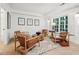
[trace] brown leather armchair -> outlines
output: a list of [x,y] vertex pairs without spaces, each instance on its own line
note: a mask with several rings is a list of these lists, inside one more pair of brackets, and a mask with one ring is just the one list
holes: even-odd
[[67,39],[68,33],[69,32],[61,32],[59,36],[59,38],[57,38],[53,36],[53,42],[58,43],[62,46],[69,46],[69,40]]
[[68,33],[69,32],[61,32],[60,35],[60,40],[59,44],[62,46],[69,46],[69,40],[67,39]]

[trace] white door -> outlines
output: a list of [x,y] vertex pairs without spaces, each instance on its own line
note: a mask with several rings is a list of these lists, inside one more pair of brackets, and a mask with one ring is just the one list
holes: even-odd
[[7,11],[5,11],[5,10],[1,8],[1,41],[5,43],[7,43]]
[[79,14],[76,14],[75,17],[75,25],[74,23],[75,27],[75,41],[78,45],[79,43]]

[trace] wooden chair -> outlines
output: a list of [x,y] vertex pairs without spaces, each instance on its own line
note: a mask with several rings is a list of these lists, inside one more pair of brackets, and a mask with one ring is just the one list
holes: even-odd
[[[26,38],[22,36],[20,31],[16,31],[14,32],[15,42],[15,52],[18,51],[23,54],[25,53],[23,52],[25,52],[27,47],[25,41]],[[23,47],[23,51],[22,49],[20,50],[18,50],[19,47]],[[17,46],[17,42],[19,42],[20,45]]]
[[53,36],[53,42],[58,43],[62,46],[69,46],[69,40],[67,40],[68,32],[61,32],[59,36],[59,38],[57,38]]
[[48,30],[47,29],[43,29],[42,32],[42,33],[44,36],[45,38],[48,34]]
[[55,31],[49,31],[50,37],[50,39],[55,39],[54,35]]
[[69,32],[61,32],[60,35],[60,40],[59,44],[62,46],[69,46],[69,40],[67,39],[68,33]]
[[[27,52],[25,51],[29,51],[33,46],[34,48],[34,46],[38,41],[39,43],[39,36],[34,37],[29,39],[27,39],[25,35],[20,32],[16,32],[13,34],[15,34],[15,52],[17,48],[22,47],[23,47],[23,50],[19,51],[24,54]],[[20,42],[20,45],[16,47],[16,43],[17,41],[16,40],[18,40],[19,44]]]
[[14,33],[15,45],[15,52],[16,50],[16,42],[18,41],[18,37],[20,33],[20,31],[15,31]]

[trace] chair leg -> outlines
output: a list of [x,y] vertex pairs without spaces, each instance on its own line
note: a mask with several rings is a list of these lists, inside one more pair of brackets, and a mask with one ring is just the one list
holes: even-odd
[[16,51],[16,38],[15,40],[15,53]]

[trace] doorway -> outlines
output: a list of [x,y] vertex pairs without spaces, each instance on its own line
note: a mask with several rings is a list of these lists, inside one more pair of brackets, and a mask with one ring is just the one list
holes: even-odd
[[1,31],[0,36],[1,36],[0,41],[4,43],[7,43],[7,11],[5,9],[1,8],[0,9],[1,14],[0,12],[0,19],[1,17],[0,22],[0,33]]

